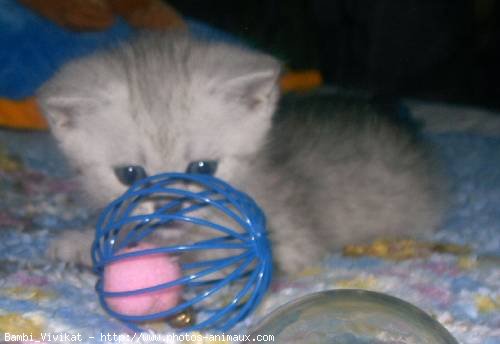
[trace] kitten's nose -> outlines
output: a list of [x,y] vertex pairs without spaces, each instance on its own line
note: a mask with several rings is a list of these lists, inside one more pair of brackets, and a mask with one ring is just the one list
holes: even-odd
[[[180,200],[169,200],[171,201],[162,202],[156,201],[154,204],[155,209],[155,213],[168,214],[175,214],[182,210],[184,201]],[[164,222],[164,227],[170,229],[175,228],[179,229],[179,222],[174,220],[172,222],[172,220],[165,223]]]
[[183,207],[183,201],[181,200],[160,201],[159,201],[158,200],[154,202],[154,208],[156,212],[167,213],[176,213],[182,209]]

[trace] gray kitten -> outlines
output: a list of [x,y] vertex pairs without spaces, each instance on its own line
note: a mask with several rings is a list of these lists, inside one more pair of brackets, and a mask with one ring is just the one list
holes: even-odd
[[[270,56],[222,43],[201,41],[181,33],[143,35],[114,49],[71,62],[38,92],[39,102],[62,149],[79,174],[84,191],[89,195],[93,205],[102,206],[125,191],[130,182],[143,176],[169,171],[185,171],[188,166],[210,166],[202,172],[213,173],[217,164],[215,175],[254,197],[267,214],[274,256],[279,268],[289,274],[317,262],[328,253],[350,243],[359,243],[384,235],[400,236],[417,235],[432,231],[438,225],[444,204],[443,191],[426,148],[408,129],[366,105],[332,100],[330,96],[311,96],[284,103],[273,121],[279,95],[280,64]],[[93,232],[68,232],[50,248],[50,255],[67,260],[89,261],[89,247]]]

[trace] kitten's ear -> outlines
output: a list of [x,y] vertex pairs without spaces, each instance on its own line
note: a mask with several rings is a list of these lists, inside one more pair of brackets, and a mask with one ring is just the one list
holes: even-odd
[[51,128],[56,129],[62,128],[69,129],[73,127],[75,122],[75,119],[78,114],[85,113],[85,109],[92,107],[92,103],[89,99],[75,96],[55,95],[48,95],[42,91],[37,97],[37,101]]
[[281,74],[281,68],[279,63],[270,57],[266,64],[258,66],[256,69],[228,80],[225,86],[231,96],[236,96],[238,100],[240,100],[251,110],[255,110],[262,106],[274,106],[277,100],[279,93],[279,88],[278,81]]

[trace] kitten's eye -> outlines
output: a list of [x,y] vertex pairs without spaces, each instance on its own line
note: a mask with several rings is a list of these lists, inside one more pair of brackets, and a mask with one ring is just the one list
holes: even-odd
[[186,170],[186,173],[197,174],[201,174],[214,175],[217,169],[218,163],[218,161],[214,160],[204,160],[202,161],[196,161],[189,163],[189,164]]
[[131,165],[129,166],[123,166],[115,167],[114,170],[116,176],[121,183],[125,185],[129,186],[138,181],[148,176],[142,166]]

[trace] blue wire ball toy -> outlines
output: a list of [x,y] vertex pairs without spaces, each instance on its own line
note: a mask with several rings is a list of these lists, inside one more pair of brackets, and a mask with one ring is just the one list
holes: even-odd
[[[182,329],[183,331],[206,330],[227,331],[253,311],[260,302],[269,286],[272,272],[272,260],[269,242],[267,238],[265,216],[257,204],[247,195],[219,179],[208,175],[179,173],[166,173],[145,178],[132,185],[129,190],[108,205],[101,214],[97,223],[95,239],[92,246],[92,257],[95,271],[98,275],[96,289],[102,306],[110,315],[122,321],[134,331],[142,331],[138,324],[145,321],[168,318],[190,309],[197,313],[198,323]],[[127,258],[160,253],[179,256],[182,277],[172,281],[151,287],[122,292],[112,292],[104,290],[104,270],[110,263]],[[134,295],[163,290],[174,286],[183,286],[183,301],[168,310],[148,315],[124,315],[109,308],[106,298]],[[189,241],[193,229],[207,235],[196,242],[177,242],[152,249],[116,254],[121,250],[143,241],[157,231],[169,231],[173,227],[185,229],[187,233],[181,237]],[[200,259],[198,253],[217,252],[216,259]],[[144,205],[152,201],[156,206],[154,211],[144,213]]]

